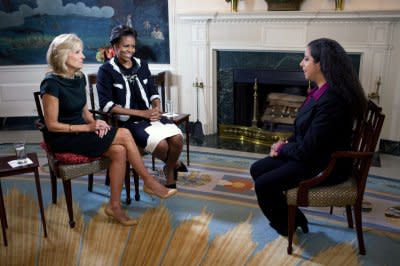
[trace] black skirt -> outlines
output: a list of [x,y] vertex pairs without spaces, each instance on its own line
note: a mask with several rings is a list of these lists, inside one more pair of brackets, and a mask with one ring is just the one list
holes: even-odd
[[53,152],[59,153],[66,152],[74,153],[84,155],[90,157],[98,157],[108,150],[112,143],[115,137],[118,128],[111,128],[107,134],[101,138],[94,132],[68,133],[63,133],[45,132],[45,142],[49,145]]

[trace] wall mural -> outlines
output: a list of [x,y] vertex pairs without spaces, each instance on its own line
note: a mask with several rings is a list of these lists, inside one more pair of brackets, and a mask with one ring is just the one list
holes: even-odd
[[85,63],[97,63],[96,54],[99,49],[108,46],[109,33],[114,26],[121,24],[133,26],[138,33],[137,49],[136,56],[155,64],[166,64],[170,63],[169,46],[168,0],[47,0],[0,0],[0,65],[46,64],[46,51],[53,38],[62,33],[76,33],[84,42]]

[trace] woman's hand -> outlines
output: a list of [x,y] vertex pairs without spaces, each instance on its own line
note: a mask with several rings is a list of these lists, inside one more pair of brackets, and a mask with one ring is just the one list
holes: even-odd
[[97,135],[101,138],[102,138],[107,134],[111,127],[104,121],[102,120],[95,120],[95,125],[94,123],[95,130],[94,130]]
[[158,108],[154,108],[152,109],[144,110],[144,115],[145,113],[144,117],[149,120],[153,122],[154,121],[159,121],[161,117],[161,113],[159,109]]
[[279,155],[280,148],[285,144],[289,142],[286,140],[279,140],[278,142],[274,143],[271,147],[270,153],[269,156],[271,157],[275,157]]

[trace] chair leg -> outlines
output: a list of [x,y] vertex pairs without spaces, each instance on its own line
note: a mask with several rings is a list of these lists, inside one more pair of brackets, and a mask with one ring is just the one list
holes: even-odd
[[287,252],[288,254],[292,254],[292,248],[293,236],[295,228],[295,222],[296,210],[296,206],[290,206],[289,204],[288,209],[288,245]]
[[134,180],[135,192],[135,201],[139,201],[140,200],[139,187],[139,176],[137,172],[132,168],[132,172]]
[[357,234],[358,241],[359,247],[359,254],[361,255],[365,255],[366,253],[363,236],[362,225],[362,218],[361,213],[362,213],[361,209],[362,207],[362,201],[358,202],[353,206],[354,210],[355,222]]
[[3,195],[1,187],[1,182],[0,184],[0,216],[1,224],[2,228],[3,242],[5,246],[9,246],[8,245],[6,234],[7,223],[6,214],[5,210],[4,203]]
[[155,171],[155,158],[152,154],[152,170]]
[[93,191],[93,174],[89,174],[88,177],[88,191],[91,192]]
[[106,174],[105,185],[108,186],[110,185],[110,182],[109,171],[107,168]]
[[349,228],[353,228],[353,224],[352,213],[351,207],[352,206],[348,205],[346,207],[346,213],[347,217],[348,225]]
[[131,201],[130,190],[130,164],[128,163],[126,163],[125,181],[126,197],[126,204],[129,205],[130,205]]
[[67,207],[69,218],[69,224],[71,228],[74,228],[75,226],[75,222],[73,216],[73,210],[72,197],[71,180],[64,180],[63,178],[63,184],[65,196]]
[[55,204],[57,203],[57,177],[54,172],[49,165],[50,177],[51,184],[52,198],[52,203]]

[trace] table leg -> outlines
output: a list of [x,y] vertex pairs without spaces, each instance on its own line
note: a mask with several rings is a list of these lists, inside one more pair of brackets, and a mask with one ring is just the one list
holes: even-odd
[[35,172],[35,180],[37,192],[38,200],[41,214],[41,218],[44,232],[44,236],[47,237],[47,229],[46,224],[44,211],[42,197],[40,182],[38,171],[37,167],[34,172]]
[[186,144],[187,160],[187,166],[191,165],[190,164],[189,145],[189,120],[188,118],[185,122],[186,138]]
[[6,246],[8,245],[6,235],[6,231],[7,223],[6,214],[5,210],[4,203],[3,195],[1,187],[1,182],[0,184],[0,216],[2,229],[3,239],[4,245]]
[[7,222],[5,206],[4,201],[1,185],[1,182],[0,185],[0,212],[4,214],[4,215],[1,216],[2,221],[4,221],[5,228],[8,228],[8,224]]

